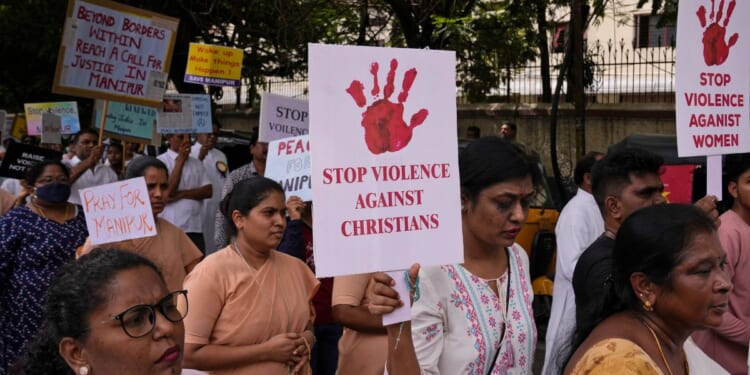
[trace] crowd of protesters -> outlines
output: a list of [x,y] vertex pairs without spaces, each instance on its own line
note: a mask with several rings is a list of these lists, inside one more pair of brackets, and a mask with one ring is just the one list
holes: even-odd
[[[558,251],[553,303],[544,358],[536,358],[537,334],[527,251],[515,242],[543,178],[536,155],[515,141],[516,124],[506,123],[496,136],[476,138],[459,153],[461,226],[454,229],[463,239],[463,263],[421,268],[416,264],[407,272],[412,308],[410,321],[383,327],[381,316],[402,304],[389,275],[378,273],[316,279],[312,224],[312,203],[285,194],[280,184],[264,177],[268,145],[253,138],[248,149],[253,161],[230,172],[226,155],[216,148],[219,127],[206,134],[172,134],[163,153],[150,156],[139,153],[137,145],[113,140],[100,144],[97,133],[87,128],[73,136],[61,160],[46,160],[29,168],[24,180],[4,181],[0,197],[0,374],[171,374],[188,373],[233,374],[532,374],[534,362],[544,363],[543,374],[747,374],[750,319],[750,155],[729,155],[724,164],[732,206],[719,216],[716,197],[707,195],[691,205],[668,204],[660,176],[664,160],[647,150],[629,148],[607,154],[591,153],[580,161],[574,173],[579,193],[563,210],[556,230]],[[157,236],[92,246],[78,195],[81,189],[135,177],[144,177],[157,229]]]

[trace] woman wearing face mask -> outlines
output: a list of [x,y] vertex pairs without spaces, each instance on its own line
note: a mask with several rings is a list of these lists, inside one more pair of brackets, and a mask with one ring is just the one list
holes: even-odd
[[43,320],[42,306],[44,295],[53,276],[60,266],[75,259],[75,249],[82,245],[88,235],[82,209],[67,202],[70,195],[69,172],[61,162],[47,160],[30,167],[22,184],[31,196],[31,201],[10,211],[0,219],[0,374],[4,374],[39,328]]

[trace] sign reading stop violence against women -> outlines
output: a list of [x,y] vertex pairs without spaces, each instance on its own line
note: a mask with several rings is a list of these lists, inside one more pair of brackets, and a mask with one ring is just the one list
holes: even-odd
[[86,219],[89,235],[93,245],[153,236],[157,234],[156,227],[144,178],[140,177],[84,189],[79,192]]
[[455,84],[455,52],[368,47],[309,45],[310,107],[310,142],[314,147],[311,154],[316,275],[320,277],[405,269],[417,261],[423,266],[459,263],[463,261],[456,123]]
[[259,142],[269,142],[275,140],[309,134],[309,106],[307,101],[287,97],[266,92],[261,94],[261,108],[259,122],[260,126],[259,131]]
[[66,18],[52,91],[56,93],[113,100],[151,106],[160,105],[166,87],[172,52],[179,20],[152,12],[105,0],[69,0]]
[[264,176],[279,182],[283,188],[287,197],[294,195],[298,196],[304,201],[311,201],[312,199],[310,168],[310,151],[309,136],[305,135],[304,136],[294,137],[271,141],[269,144],[265,172]]
[[678,17],[677,50],[676,95],[676,117],[679,157],[750,152],[750,125],[748,99],[750,88],[750,70],[747,65],[750,55],[750,24],[741,19],[750,13],[750,2],[733,0],[717,2],[710,0],[682,0],[680,4]]
[[198,43],[190,43],[189,49],[189,53],[184,81],[192,83],[216,86],[228,86],[239,87],[241,78],[242,60],[244,55],[243,50],[237,48],[209,45]]

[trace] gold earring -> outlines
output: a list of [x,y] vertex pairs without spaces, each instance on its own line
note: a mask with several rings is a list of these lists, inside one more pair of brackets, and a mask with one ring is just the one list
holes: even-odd
[[643,309],[648,312],[652,312],[653,310],[653,306],[651,302],[647,300],[643,302]]

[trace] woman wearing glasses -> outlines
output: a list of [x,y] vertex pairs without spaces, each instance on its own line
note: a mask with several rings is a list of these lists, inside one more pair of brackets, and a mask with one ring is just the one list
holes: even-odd
[[286,225],[284,191],[277,182],[261,177],[254,177],[239,182],[222,202],[222,209],[234,238],[228,246],[207,257],[186,277],[184,285],[190,294],[192,310],[186,322],[186,344],[185,367],[206,371],[212,374],[254,374],[285,375],[289,373],[308,374],[310,350],[314,344],[313,326],[314,310],[311,301],[320,284],[305,263],[298,259],[274,250],[280,244]]
[[183,319],[187,313],[186,291],[169,292],[159,271],[154,264],[139,255],[118,249],[98,249],[61,269],[48,290],[44,307],[46,323],[12,373],[35,375],[158,374],[180,374],[182,369],[184,333]]
[[31,195],[31,201],[13,209],[0,218],[0,374],[4,374],[39,328],[43,320],[42,306],[44,294],[55,272],[64,264],[74,260],[76,248],[82,245],[88,233],[82,209],[67,202],[70,194],[69,171],[60,161],[49,160],[38,163],[30,167],[22,184],[26,195]]

